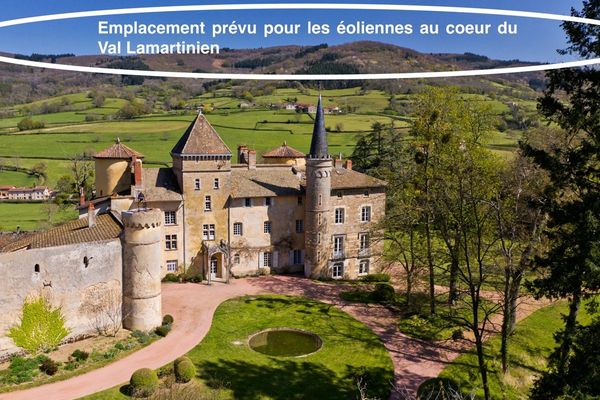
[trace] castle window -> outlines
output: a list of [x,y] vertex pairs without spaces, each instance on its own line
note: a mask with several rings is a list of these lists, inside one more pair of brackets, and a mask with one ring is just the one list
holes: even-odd
[[365,275],[369,274],[369,260],[361,260],[359,264],[358,273],[358,275]]
[[203,240],[215,240],[216,233],[215,230],[215,225],[213,224],[204,224],[203,227]]
[[175,225],[176,223],[176,212],[174,211],[165,211],[165,225]]
[[303,200],[302,196],[298,196],[297,199],[297,203],[298,205],[302,205],[303,204]]
[[320,244],[321,242],[321,233],[319,233],[321,232],[317,233],[317,243]]
[[204,210],[207,211],[211,211],[212,209],[212,201],[211,196],[205,196],[205,206]]
[[263,266],[266,267],[272,267],[272,253],[270,252],[266,252],[264,253],[263,254]]
[[345,212],[344,208],[336,208],[334,213],[335,219],[334,217],[335,224],[343,224],[345,221]]
[[336,279],[340,279],[343,278],[344,271],[344,267],[343,263],[335,263],[332,268],[332,278]]
[[176,272],[178,267],[178,261],[176,260],[169,260],[166,262],[166,266],[167,272]]
[[293,249],[293,254],[292,259],[293,265],[299,265],[303,264],[302,255],[302,250],[296,249],[294,251]]
[[236,236],[242,236],[243,234],[243,227],[242,223],[238,222],[237,222],[233,224],[233,234]]
[[251,207],[252,205],[251,198],[245,198],[244,201],[244,206],[247,207]]
[[240,254],[236,253],[235,255],[234,253],[233,262],[235,264],[240,264]]
[[369,206],[363,206],[361,209],[361,222],[367,222],[371,221],[371,207]]
[[317,215],[317,225],[320,226],[321,224],[322,219],[322,215],[320,213],[318,214]]
[[365,197],[368,197],[370,193],[369,194],[369,190],[365,190],[363,194]]
[[318,196],[318,205],[321,206],[322,204],[322,196],[320,193]]
[[40,266],[39,264],[35,264],[34,268],[34,272],[37,273],[41,272],[40,271]]
[[214,178],[213,187],[213,189],[219,189],[220,187],[220,183],[219,178]]
[[272,205],[272,198],[268,197],[266,197],[265,200],[265,206],[269,207],[270,206]]
[[359,236],[359,253],[363,253],[367,252],[370,246],[369,234],[367,233],[360,233]]
[[344,197],[343,196],[342,191],[338,191],[337,193],[337,197],[340,198]]
[[333,257],[336,258],[343,258],[344,256],[344,236],[334,236],[333,249]]
[[304,229],[304,225],[303,220],[297,220],[296,219],[295,224],[296,233],[303,233]]
[[167,235],[165,236],[166,250],[176,250],[177,248],[177,235]]
[[86,269],[89,265],[89,263],[90,259],[86,256],[84,256],[83,261],[84,266]]
[[201,183],[200,179],[196,178],[198,179],[195,179],[195,190],[200,190],[201,188]]
[[264,233],[266,234],[270,234],[272,230],[272,226],[271,221],[265,221],[264,224]]

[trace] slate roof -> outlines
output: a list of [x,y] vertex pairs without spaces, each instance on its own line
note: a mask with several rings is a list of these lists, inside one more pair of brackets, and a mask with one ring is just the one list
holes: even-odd
[[140,158],[144,158],[143,154],[139,153],[125,145],[121,143],[119,139],[117,139],[117,142],[113,145],[95,154],[93,158],[110,159],[125,159]]
[[231,151],[224,142],[215,130],[206,119],[204,115],[199,114],[191,124],[175,146],[171,151],[171,154],[196,155],[231,155]]
[[341,189],[364,188],[368,188],[383,187],[388,186],[386,182],[368,175],[356,171],[343,168],[333,168],[331,176],[331,185],[332,189]]
[[291,168],[257,168],[256,170],[240,169],[232,169],[231,174],[232,190],[230,195],[234,198],[259,197],[268,197],[288,195],[297,195],[302,193],[301,182],[298,176],[293,172]]
[[311,142],[310,151],[309,153],[311,158],[329,158],[327,138],[324,121],[324,114],[322,104],[322,99],[320,95],[319,98]]
[[0,248],[0,253],[5,252],[11,252],[23,249],[32,249],[43,248],[93,242],[100,242],[118,238],[122,230],[122,226],[109,214],[102,214],[97,216],[96,223],[94,227],[89,228],[87,218],[80,219],[68,222],[64,224],[43,232],[33,234],[6,244]]
[[183,199],[176,177],[171,168],[143,168],[143,176],[142,180],[143,184],[143,191],[146,201],[180,201]]
[[266,153],[261,156],[264,158],[304,158],[305,154],[289,146],[284,141],[283,145]]

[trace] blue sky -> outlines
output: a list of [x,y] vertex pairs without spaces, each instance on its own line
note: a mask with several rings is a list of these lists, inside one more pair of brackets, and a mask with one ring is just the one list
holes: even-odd
[[[567,61],[571,58],[557,55],[556,50],[565,46],[565,36],[557,21],[545,21],[517,18],[482,16],[463,14],[443,14],[404,12],[308,11],[263,11],[184,13],[158,14],[133,16],[102,17],[112,23],[129,23],[135,20],[145,23],[194,23],[203,21],[209,24],[235,21],[242,23],[304,23],[308,20],[318,23],[327,23],[334,27],[341,21],[349,22],[359,20],[375,23],[409,23],[415,25],[422,23],[437,23],[443,26],[450,23],[487,23],[496,24],[504,20],[519,24],[519,34],[515,36],[488,35],[484,37],[454,37],[443,34],[434,37],[417,35],[391,37],[377,36],[357,36],[345,37],[335,34],[317,37],[304,34],[294,37],[279,37],[263,40],[260,35],[251,38],[230,37],[216,40],[223,48],[264,47],[289,44],[311,45],[326,42],[330,45],[368,39],[392,43],[424,52],[447,52],[458,53],[471,52],[499,59],[516,59],[547,62]],[[97,40],[107,40],[97,35],[97,18],[83,19],[41,23],[0,29],[0,51],[29,54],[33,52],[51,53],[98,54]],[[101,2],[86,0],[2,0],[2,20],[38,15],[77,11],[148,6],[237,3],[256,3],[269,1],[242,1],[144,0],[105,0]],[[571,7],[581,8],[581,0],[542,1],[517,0],[419,0],[391,1],[381,0],[376,3],[458,6],[522,10],[569,15]],[[170,37],[150,40],[161,43],[183,40],[211,43],[215,40],[210,38]],[[136,42],[149,40],[138,38],[129,39]],[[367,1],[344,1],[362,3]]]

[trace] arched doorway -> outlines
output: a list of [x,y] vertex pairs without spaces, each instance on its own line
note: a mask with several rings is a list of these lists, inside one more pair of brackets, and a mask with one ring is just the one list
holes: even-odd
[[210,281],[217,280],[217,281],[225,279],[225,271],[224,267],[225,263],[224,253],[213,253],[208,259],[208,263],[206,271],[207,275],[207,279]]
[[210,279],[212,280],[218,278],[219,268],[219,261],[217,257],[217,255],[213,255],[210,259],[209,268]]

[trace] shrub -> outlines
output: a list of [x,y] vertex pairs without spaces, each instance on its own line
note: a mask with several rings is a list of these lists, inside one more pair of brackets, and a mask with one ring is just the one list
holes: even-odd
[[71,359],[65,363],[64,369],[68,371],[72,371],[78,368],[79,365],[75,360]]
[[76,361],[81,362],[85,361],[88,359],[89,355],[89,353],[78,349],[76,349],[71,355]]
[[157,389],[159,384],[159,380],[157,374],[152,370],[148,368],[139,369],[133,373],[130,379],[130,386],[132,391],[132,395],[136,397],[147,397],[153,394]]
[[203,280],[203,275],[201,274],[194,274],[196,275],[185,276],[184,279],[185,282],[197,283],[201,283]]
[[174,367],[177,367],[178,364],[186,361],[190,361],[192,360],[185,356],[180,356],[182,357],[178,357],[174,362]]
[[162,325],[172,325],[174,321],[174,317],[169,314],[165,314],[162,320]]
[[452,332],[452,340],[459,340],[464,339],[464,333],[462,329],[457,329]]
[[108,350],[102,354],[103,358],[108,360],[112,359],[117,355],[118,351],[117,349],[113,348]]
[[23,131],[35,129],[40,129],[45,127],[45,126],[44,122],[36,121],[29,117],[26,117],[19,122],[17,126],[19,130],[19,131]]
[[134,337],[140,344],[144,344],[150,341],[151,340],[151,336],[148,333],[140,331],[141,330],[137,330],[131,333],[132,337]]
[[11,359],[7,375],[5,375],[3,381],[12,384],[18,384],[30,381],[39,373],[39,364],[48,357],[42,355],[35,358],[27,358],[16,356]]
[[374,289],[373,294],[373,298],[377,301],[383,303],[389,303],[395,301],[395,292],[394,288],[390,284],[384,283],[377,283]]
[[39,367],[40,371],[44,372],[47,375],[51,376],[55,375],[58,370],[58,366],[56,362],[49,358],[45,358],[47,359],[43,360]]
[[190,381],[195,377],[196,373],[196,369],[193,363],[188,359],[175,364],[174,371],[177,382],[186,383]]
[[390,280],[390,274],[380,273],[378,274],[370,274],[363,277],[362,276],[362,281],[366,282],[370,282],[374,283],[379,282],[389,282]]
[[161,337],[166,337],[171,330],[171,325],[170,325],[166,324],[168,325],[163,325],[159,327],[158,326],[155,330],[156,335],[160,336]]
[[9,331],[8,336],[12,338],[16,345],[26,350],[31,353],[46,352],[58,346],[62,340],[67,336],[69,332],[65,326],[65,322],[61,308],[53,309],[43,296],[25,300],[23,307],[23,313],[20,325],[12,327]]
[[179,276],[173,273],[169,273],[165,275],[165,277],[161,280],[164,282],[179,282]]

